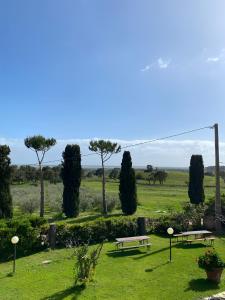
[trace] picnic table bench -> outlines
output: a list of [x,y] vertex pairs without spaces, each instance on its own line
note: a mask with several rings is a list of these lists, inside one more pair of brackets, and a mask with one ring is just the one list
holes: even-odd
[[[115,245],[117,250],[122,250],[138,248],[143,247],[147,247],[148,251],[150,248],[151,244],[149,241],[150,238],[147,236],[133,236],[135,237],[131,237],[117,238],[116,239]],[[131,245],[127,245],[127,243],[134,243]]]
[[[182,232],[178,234],[176,234],[172,235],[176,238],[177,238],[177,243],[180,236],[181,237],[183,242],[186,242],[190,244],[193,242],[198,241],[209,241],[212,246],[216,237],[212,236],[212,232],[207,230],[198,230],[196,231],[192,231]],[[190,238],[192,236],[195,238]]]

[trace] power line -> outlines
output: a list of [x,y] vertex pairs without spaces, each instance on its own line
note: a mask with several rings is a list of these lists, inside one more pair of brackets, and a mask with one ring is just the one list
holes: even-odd
[[[54,160],[43,162],[43,164],[52,163],[56,162],[60,162],[63,160],[59,159],[61,160]],[[97,155],[97,153],[90,153],[88,154],[81,154],[81,157],[85,157],[93,155]],[[74,157],[70,159],[72,159],[75,157],[73,156]]]
[[[212,126],[206,126],[204,127],[203,127],[186,131],[181,132],[176,134],[165,136],[166,137],[156,138],[154,139],[128,145],[121,147],[121,149],[125,149],[133,147],[138,146],[145,144],[152,143],[157,141],[169,139],[175,137],[181,136],[187,134],[199,131],[206,129],[211,129],[214,127]],[[55,163],[56,162],[61,162],[61,159],[57,159],[59,160],[55,160],[47,161],[43,162],[43,164]],[[97,153],[90,153],[88,154],[81,154],[81,157],[85,157],[95,155],[97,155]],[[34,164],[25,164],[27,165],[34,166],[38,165],[38,163]]]
[[211,126],[207,126],[203,127],[187,131],[182,132],[177,134],[170,135],[165,137],[158,138],[146,141],[133,144],[122,147],[121,148],[121,149],[125,149],[131,147],[132,147],[140,145],[154,142],[167,139],[180,136],[183,135],[194,132],[206,129],[210,129],[213,127]]

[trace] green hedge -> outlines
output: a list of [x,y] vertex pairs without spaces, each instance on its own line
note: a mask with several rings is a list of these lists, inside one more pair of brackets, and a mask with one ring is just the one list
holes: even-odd
[[[106,240],[113,241],[118,237],[122,237],[139,235],[137,221],[137,217],[127,216],[122,216],[118,217],[103,217],[96,220],[83,223],[69,224],[65,222],[61,222],[57,224],[56,237],[56,244],[61,247],[70,246],[82,243],[97,243]],[[17,235],[20,239],[17,248],[18,256],[24,256],[43,249],[48,246],[47,242],[42,246],[42,237],[48,234],[49,224],[45,219],[37,217],[25,217],[23,218],[15,218],[8,220],[0,220],[0,260],[12,259],[13,253],[13,247],[11,243],[12,236]],[[181,212],[176,214],[155,219],[147,219],[147,234],[157,233],[160,234],[167,234],[167,227],[173,227],[176,233],[187,229],[188,224],[187,221],[188,219],[186,213]],[[193,229],[198,229],[199,226],[197,222],[196,225],[192,225]]]
[[95,221],[92,221],[80,224],[76,224],[70,225],[65,223],[57,225],[57,235],[56,237],[57,245],[62,246],[68,246],[72,244],[77,244],[85,242],[93,243],[97,243],[102,241],[106,239],[110,241],[116,239],[114,238],[119,237],[132,236],[137,235],[137,223],[136,218],[128,217],[116,217],[112,218],[108,218],[106,219],[102,218]]
[[41,236],[42,230],[41,226],[47,222],[45,219],[37,217],[32,217],[28,218],[24,217],[25,218],[16,218],[5,220],[4,219],[0,220],[0,260],[7,260],[13,258],[13,246],[11,243],[11,238],[16,234],[19,238],[19,242],[17,245],[17,255],[18,257],[30,254],[34,252],[42,249],[47,246],[41,244]]

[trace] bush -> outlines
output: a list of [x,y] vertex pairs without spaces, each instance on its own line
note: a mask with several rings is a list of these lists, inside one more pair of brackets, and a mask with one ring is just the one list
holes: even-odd
[[[84,212],[85,211],[91,211],[102,212],[102,194],[98,193],[93,194],[93,191],[90,190],[86,188],[81,188],[80,191],[80,211]],[[109,194],[107,196],[106,194],[106,199],[108,212],[112,212],[115,208],[120,208],[120,202],[118,196],[113,194],[114,195]]]
[[[209,201],[207,205],[207,207],[205,211],[205,215],[210,216],[215,216],[215,197],[216,196],[212,197]],[[225,215],[225,194],[221,194],[221,203],[222,215]]]
[[103,242],[95,249],[90,251],[90,254],[89,251],[88,244],[85,244],[75,248],[75,253],[76,259],[75,266],[74,271],[75,269],[75,284],[80,283],[84,285],[88,282],[93,280],[94,275],[95,271],[102,248],[103,244]]
[[1,260],[7,260],[13,258],[13,247],[11,243],[11,238],[16,234],[19,238],[19,242],[17,246],[17,254],[19,257],[22,256],[27,255],[33,252],[43,249],[45,247],[41,243],[41,235],[42,231],[41,226],[46,223],[45,219],[37,217],[31,218],[15,218],[8,220],[1,220],[0,225],[0,244]]
[[26,200],[20,203],[19,205],[21,212],[25,213],[26,214],[31,214],[35,212],[39,206],[38,202],[34,199],[28,199],[30,200]]
[[85,243],[97,243],[101,242],[106,239],[109,240],[115,240],[115,238],[120,237],[129,236],[133,236],[137,235],[137,222],[135,218],[125,217],[113,217],[111,218],[99,218],[98,220],[84,223],[80,224],[76,224],[70,225],[66,223],[62,223],[57,226],[56,242],[58,246],[65,246],[70,247],[78,244]]
[[155,221],[154,232],[156,233],[165,234],[167,233],[167,229],[168,227],[172,227],[176,233],[183,231],[192,230],[196,230],[201,228],[201,219],[204,215],[205,207],[204,205],[196,205],[188,203],[186,203],[183,207],[183,211],[171,214],[172,215],[165,216],[160,218],[159,220]]
[[50,211],[57,212],[57,213],[61,213],[62,211],[62,196],[60,195],[55,195],[57,196],[53,199],[50,198],[49,201],[49,203],[48,203]]
[[184,224],[180,221],[182,220],[178,220],[178,216],[164,216],[159,219],[161,220],[156,220],[154,226],[153,231],[154,233],[163,234],[167,234],[167,230],[170,226],[171,227],[173,228],[175,233],[177,233],[182,231],[185,229],[184,226]]
[[224,268],[225,266],[225,264],[221,259],[215,250],[216,249],[211,249],[213,250],[207,250],[204,255],[200,256],[199,256],[198,260],[198,264],[200,268],[210,271],[211,271],[216,268]]

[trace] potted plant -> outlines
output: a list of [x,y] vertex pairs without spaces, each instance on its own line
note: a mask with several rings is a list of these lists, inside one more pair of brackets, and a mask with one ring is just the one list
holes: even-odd
[[207,250],[204,255],[199,256],[198,261],[198,263],[199,267],[205,270],[207,274],[207,278],[211,281],[218,283],[220,282],[221,275],[224,267],[225,267],[225,264],[221,259],[215,250],[216,249],[210,249],[212,250]]

